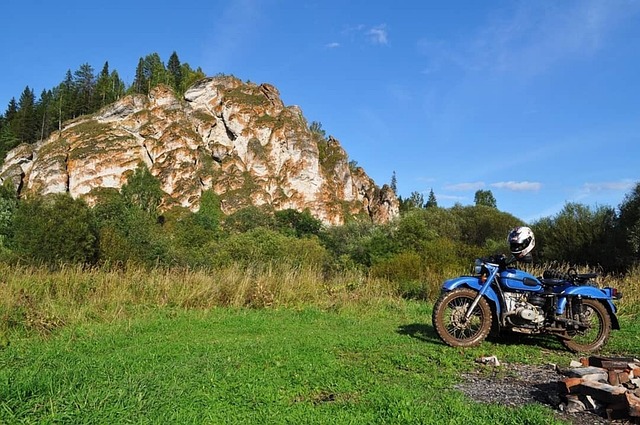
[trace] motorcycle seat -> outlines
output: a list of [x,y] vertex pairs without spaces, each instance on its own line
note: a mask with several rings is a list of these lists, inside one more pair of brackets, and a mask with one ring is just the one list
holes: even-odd
[[567,282],[563,279],[553,278],[544,278],[539,280],[541,282],[543,286],[548,287],[552,287],[559,286]]

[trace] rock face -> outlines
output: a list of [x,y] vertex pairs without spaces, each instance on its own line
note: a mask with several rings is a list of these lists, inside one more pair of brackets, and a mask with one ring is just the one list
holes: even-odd
[[178,205],[197,211],[202,192],[211,189],[220,196],[223,210],[227,214],[249,205],[271,205],[275,210],[294,209],[301,211],[308,208],[313,215],[328,224],[341,224],[350,216],[366,216],[375,222],[386,222],[398,215],[398,200],[389,186],[378,187],[362,168],[351,165],[345,152],[337,140],[312,133],[300,109],[294,106],[285,107],[273,85],[244,83],[233,77],[224,76],[201,80],[186,92],[183,99],[178,99],[169,87],[159,86],[148,95],[128,96],[94,114],[68,122],[62,130],[41,143],[20,146],[9,152],[0,171],[0,180],[12,180],[20,195],[68,192],[73,198],[82,197],[92,204],[92,189],[102,187],[119,189],[142,162],[158,180],[165,194],[162,207],[167,208]]

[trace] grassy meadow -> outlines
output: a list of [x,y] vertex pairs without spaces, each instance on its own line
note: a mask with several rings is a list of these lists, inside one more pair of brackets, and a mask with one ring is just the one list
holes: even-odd
[[[516,343],[493,338],[475,349],[450,349],[438,340],[430,324],[432,300],[404,299],[407,283],[398,284],[356,273],[326,277],[319,270],[281,266],[267,267],[232,267],[209,271],[130,268],[124,271],[70,267],[52,271],[45,268],[0,266],[0,423],[161,423],[192,424],[247,423],[309,423],[538,424],[561,423],[552,410],[539,404],[510,408],[497,399],[495,404],[479,404],[453,388],[462,373],[479,367],[473,360],[479,356],[496,355],[502,362],[567,364],[577,356],[566,351],[552,339],[529,337]],[[640,272],[636,270],[621,278],[607,278],[603,283],[618,286],[626,295],[619,303],[622,329],[613,333],[604,353],[637,355],[640,348],[640,327],[636,321]],[[440,283],[435,275],[433,281],[414,285],[426,285],[422,293],[434,293]]]

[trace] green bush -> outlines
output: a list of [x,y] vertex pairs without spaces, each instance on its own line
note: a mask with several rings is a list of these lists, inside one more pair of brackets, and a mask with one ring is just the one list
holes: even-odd
[[221,204],[220,197],[212,190],[207,190],[202,193],[200,200],[200,205],[199,209],[194,215],[196,223],[204,229],[214,232],[219,232],[221,223],[224,215],[221,209]]
[[284,210],[278,211],[274,214],[276,228],[283,234],[291,236],[303,237],[311,235],[318,235],[322,227],[322,222],[311,215],[310,211],[307,209],[302,212],[292,209],[288,209]]
[[99,231],[99,260],[103,263],[112,263],[125,264],[129,262],[152,265],[159,263],[170,263],[168,255],[169,247],[167,232],[164,232],[155,215],[134,203],[130,203],[125,196],[114,190],[109,189],[99,191],[94,194],[97,202],[93,209]]
[[121,192],[128,205],[137,207],[150,214],[154,214],[161,202],[164,192],[161,190],[160,183],[151,173],[145,165],[140,164],[134,172],[128,176],[127,183],[122,186]]
[[74,200],[67,194],[56,194],[43,197],[40,196],[21,201],[15,212],[12,245],[16,253],[20,255],[26,262],[41,262],[53,265],[64,263],[82,263],[91,264],[97,260],[97,231],[92,212],[85,202],[78,199]]
[[594,209],[584,205],[575,203],[567,203],[561,212],[552,218],[541,219],[532,226],[534,232],[536,236],[536,245],[535,252],[542,261],[566,262],[571,264],[590,265],[602,265],[608,268],[615,267],[616,249],[612,236],[614,232],[615,220],[615,211],[609,207],[598,207]]
[[310,238],[300,239],[282,234],[273,230],[260,227],[244,233],[238,233],[222,239],[218,242],[210,245],[213,264],[219,266],[235,263],[246,265],[254,265],[278,263],[287,263],[293,266],[306,265],[322,267],[328,258],[326,251],[317,238]]
[[369,267],[373,264],[382,259],[391,256],[400,250],[400,246],[397,239],[394,234],[394,229],[392,225],[375,225],[369,222],[353,222],[340,226],[331,227],[320,233],[320,237],[323,244],[333,256],[334,260],[347,257],[355,264],[360,266]]
[[371,267],[371,276],[375,278],[383,278],[395,283],[397,286],[398,295],[407,298],[417,298],[422,299],[427,298],[428,294],[427,285],[427,273],[428,266],[424,258],[415,252],[411,251],[404,251],[387,258],[380,260]]
[[510,214],[485,205],[469,206],[464,207],[459,205],[452,207],[451,212],[456,215],[460,226],[460,238],[453,238],[449,235],[442,235],[454,240],[463,242],[469,245],[480,247],[485,246],[487,240],[505,240],[510,230],[515,227],[525,224],[519,219]]
[[261,227],[273,229],[275,225],[275,220],[271,210],[268,209],[254,206],[248,206],[236,211],[225,218],[223,224],[224,230],[229,233],[243,233]]
[[11,180],[6,179],[0,187],[0,246],[4,246],[6,240],[11,238],[13,234],[13,220],[18,201],[16,192]]

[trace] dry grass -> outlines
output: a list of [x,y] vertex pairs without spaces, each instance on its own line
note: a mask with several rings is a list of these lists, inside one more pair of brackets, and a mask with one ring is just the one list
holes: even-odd
[[[238,265],[210,271],[131,267],[120,270],[102,268],[86,269],[79,266],[69,266],[53,271],[43,267],[11,266],[0,264],[0,333],[11,331],[35,332],[46,335],[58,327],[92,321],[110,322],[158,308],[175,309],[208,309],[218,307],[259,308],[299,307],[309,305],[332,309],[359,306],[371,306],[382,303],[399,302],[402,295],[407,295],[406,283],[391,282],[385,279],[371,277],[363,273],[352,271],[326,278],[320,270],[282,265],[243,267]],[[597,278],[599,286],[614,286],[624,293],[624,298],[618,303],[620,315],[640,314],[640,266],[621,277],[610,276]],[[429,274],[420,288],[410,288],[413,294],[431,300],[437,296],[442,281],[453,275],[450,270],[447,276],[434,272]],[[527,270],[535,276],[542,275],[543,267]]]
[[640,312],[640,265],[637,265],[624,275],[622,276],[610,276],[602,279],[601,286],[610,286],[615,287],[624,295],[618,304],[619,308],[619,315],[624,316],[637,316]]
[[79,266],[69,266],[53,271],[43,267],[11,266],[0,264],[0,330],[21,329],[45,334],[60,326],[94,320],[107,321],[122,319],[145,310],[160,308],[203,309],[222,307],[273,308],[313,304],[322,307],[333,308],[357,302],[372,302],[379,298],[389,299],[396,296],[391,284],[381,279],[373,279],[354,272],[326,280],[320,271],[309,268],[297,268],[288,266],[250,267],[233,266],[208,272],[200,270],[148,269],[129,266],[126,270],[86,269]]
[[[619,316],[632,316],[640,313],[640,264],[630,270],[625,275],[604,275],[598,268],[584,267],[580,267],[575,270],[579,273],[588,273],[592,272],[600,274],[595,280],[599,287],[613,287],[618,289],[623,295],[622,299],[616,302]],[[528,268],[524,267],[527,271],[535,276],[541,276],[545,270],[552,269],[566,273],[571,266],[567,264],[535,266]]]

